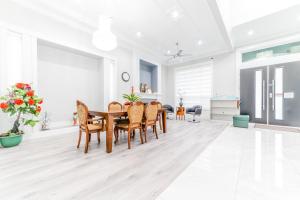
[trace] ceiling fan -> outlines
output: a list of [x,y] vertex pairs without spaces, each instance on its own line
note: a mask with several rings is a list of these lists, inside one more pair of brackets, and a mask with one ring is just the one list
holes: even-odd
[[176,42],[176,53],[172,54],[165,54],[165,56],[170,57],[168,60],[175,59],[181,57],[192,56],[192,54],[186,54],[182,53],[184,52],[184,50],[179,48],[179,42]]

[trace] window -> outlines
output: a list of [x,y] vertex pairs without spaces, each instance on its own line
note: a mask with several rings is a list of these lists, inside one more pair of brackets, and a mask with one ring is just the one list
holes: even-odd
[[175,71],[175,85],[176,105],[178,105],[180,97],[184,98],[183,99],[184,107],[190,107],[194,105],[202,105],[204,109],[210,109],[210,100],[212,93],[212,63],[204,63],[206,64],[201,64],[184,67],[178,68]]
[[275,71],[275,119],[278,120],[283,120],[283,68],[276,68]]
[[262,78],[262,72],[263,71],[259,70],[255,72],[255,118],[262,118],[262,99],[263,99],[262,95],[263,91]]

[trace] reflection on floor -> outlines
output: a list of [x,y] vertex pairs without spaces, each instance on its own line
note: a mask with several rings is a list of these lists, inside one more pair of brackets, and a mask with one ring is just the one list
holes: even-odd
[[291,132],[300,133],[300,129],[299,127],[295,127],[281,126],[272,125],[262,124],[255,124],[255,128],[266,129],[274,130],[278,131]]
[[209,200],[300,200],[300,133],[284,132],[254,128],[244,129],[228,127],[221,136],[216,139],[172,184],[161,194],[157,200],[183,200],[181,199],[196,200],[202,199]]

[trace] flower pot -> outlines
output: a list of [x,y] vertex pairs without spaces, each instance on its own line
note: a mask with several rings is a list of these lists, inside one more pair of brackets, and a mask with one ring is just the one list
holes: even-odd
[[21,143],[22,139],[22,135],[16,135],[14,136],[0,137],[0,141],[1,145],[5,148],[13,147],[16,146]]

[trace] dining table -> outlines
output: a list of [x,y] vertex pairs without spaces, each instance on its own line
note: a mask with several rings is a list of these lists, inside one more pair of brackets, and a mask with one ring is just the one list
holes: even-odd
[[[115,118],[126,117],[127,115],[127,111],[110,111],[112,112],[104,111],[89,111],[89,114],[90,116],[101,117],[105,119],[106,133],[106,151],[107,153],[111,153],[112,151],[113,136],[114,120]],[[158,114],[161,115],[163,133],[166,133],[167,131],[167,119],[166,121],[167,115],[166,110],[163,108],[158,110]]]

